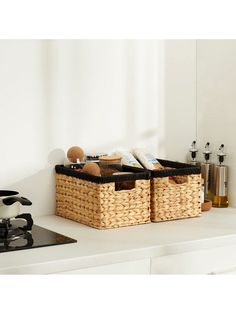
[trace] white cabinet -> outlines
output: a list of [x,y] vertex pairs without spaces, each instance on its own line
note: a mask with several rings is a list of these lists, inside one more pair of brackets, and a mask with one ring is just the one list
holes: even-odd
[[110,264],[95,267],[83,268],[58,273],[60,274],[133,274],[208,274],[212,275],[221,274],[236,274],[236,245],[230,245],[213,248],[215,249],[204,249],[182,253],[149,258]]
[[201,250],[178,254],[159,257],[151,258],[151,274],[227,274],[225,273],[231,274],[236,273],[236,245],[229,245],[231,246],[217,247],[219,248]]
[[59,273],[60,274],[113,274],[150,274],[150,259],[148,258],[146,259],[138,260],[112,264],[95,267],[86,268],[63,272]]

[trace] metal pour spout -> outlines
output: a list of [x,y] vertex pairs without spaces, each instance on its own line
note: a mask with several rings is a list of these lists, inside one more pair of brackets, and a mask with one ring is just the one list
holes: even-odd
[[224,144],[221,144],[221,145],[217,154],[217,157],[218,155],[220,165],[222,165],[224,161],[226,154],[224,151]]
[[197,152],[198,152],[198,149],[196,147],[196,141],[193,141],[191,145],[191,147],[189,151],[190,151],[192,160],[195,161]]
[[203,153],[205,160],[207,163],[209,161],[211,153],[212,153],[210,150],[210,144],[208,141],[205,146],[205,149]]

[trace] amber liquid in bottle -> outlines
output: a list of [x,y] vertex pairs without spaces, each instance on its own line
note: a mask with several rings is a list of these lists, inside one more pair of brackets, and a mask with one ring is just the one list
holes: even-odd
[[228,200],[228,196],[219,196],[215,195],[213,199],[213,207],[224,208],[228,207],[229,203]]
[[228,207],[229,203],[228,202],[228,192],[227,173],[227,167],[222,165],[219,165],[215,166],[214,174],[215,184],[215,191],[212,204],[214,206],[212,207],[224,208]]
[[224,144],[221,144],[219,151],[217,155],[219,159],[219,164],[214,167],[214,194],[213,201],[212,203],[213,207],[224,208],[228,207],[229,203],[228,202],[228,167],[223,164],[224,163],[224,159],[226,155],[224,151]]

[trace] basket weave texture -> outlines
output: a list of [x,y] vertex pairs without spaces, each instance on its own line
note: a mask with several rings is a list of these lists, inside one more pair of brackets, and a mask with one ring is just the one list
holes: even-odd
[[115,182],[103,183],[98,183],[92,182],[60,173],[56,173],[56,214],[58,215],[81,223],[98,229],[104,229],[121,227],[140,224],[149,223],[150,221],[150,180],[135,180],[135,189],[115,191]]
[[170,220],[193,217],[199,216],[201,213],[200,190],[201,184],[201,174],[193,174],[182,177],[185,182],[181,184],[181,176],[179,179],[180,184],[174,184],[169,181],[169,177],[156,177],[151,179],[151,221],[156,222]]

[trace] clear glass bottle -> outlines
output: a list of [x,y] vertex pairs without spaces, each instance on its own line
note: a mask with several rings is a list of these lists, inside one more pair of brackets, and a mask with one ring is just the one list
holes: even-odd
[[207,200],[212,200],[213,196],[212,189],[213,180],[212,182],[213,176],[214,166],[211,162],[210,164],[210,157],[211,153],[210,148],[210,144],[208,141],[205,146],[205,150],[203,152],[204,157],[205,161],[201,163],[201,173],[202,177],[204,180],[204,199]]
[[224,151],[224,145],[222,144],[219,149],[219,151],[217,155],[219,159],[219,164],[214,167],[214,192],[213,203],[213,207],[224,208],[228,207],[229,204],[228,199],[228,167],[224,164],[224,160],[226,155]]

